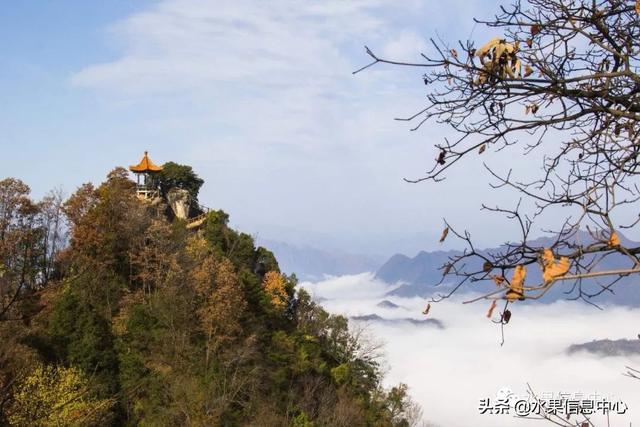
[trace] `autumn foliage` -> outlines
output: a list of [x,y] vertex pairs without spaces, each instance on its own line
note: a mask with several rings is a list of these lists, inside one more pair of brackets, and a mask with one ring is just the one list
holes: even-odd
[[265,274],[263,281],[264,290],[272,306],[278,310],[282,310],[287,306],[289,298],[287,291],[285,278],[279,273],[275,271],[270,271]]
[[252,237],[228,227],[228,215],[220,210],[210,212],[200,230],[188,231],[182,222],[169,222],[164,203],[146,203],[135,198],[134,187],[123,168],[115,168],[101,185],[82,184],[67,200],[53,193],[40,203],[30,199],[28,186],[16,179],[0,180],[0,424],[21,426],[76,425],[252,425],[271,426],[294,425],[407,425],[417,419],[404,385],[387,393],[381,386],[382,375],[376,358],[367,353],[361,339],[351,334],[346,318],[329,315],[302,291],[295,292],[296,278],[281,273],[274,255],[264,247],[256,248]]

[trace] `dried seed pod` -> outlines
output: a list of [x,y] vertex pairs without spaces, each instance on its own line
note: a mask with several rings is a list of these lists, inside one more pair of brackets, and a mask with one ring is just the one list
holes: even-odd
[[539,34],[541,30],[541,26],[538,24],[534,24],[532,25],[531,26],[531,36],[534,37],[538,34]]
[[423,311],[422,314],[424,315],[428,315],[429,312],[431,307],[430,303],[428,303],[426,307]]
[[446,276],[450,271],[453,266],[453,264],[449,263],[447,264],[446,264],[443,270],[443,276]]
[[502,317],[502,321],[504,324],[508,324],[511,318],[511,314],[510,310],[507,309],[503,312]]
[[443,243],[447,236],[449,231],[449,227],[448,226],[442,231],[439,241],[439,243]]

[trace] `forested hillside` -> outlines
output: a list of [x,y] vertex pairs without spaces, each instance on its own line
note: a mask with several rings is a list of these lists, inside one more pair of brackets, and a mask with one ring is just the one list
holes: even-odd
[[419,412],[402,385],[386,391],[381,388],[381,372],[376,352],[357,335],[350,334],[346,318],[328,314],[302,291],[296,290],[296,278],[282,274],[271,251],[254,245],[253,237],[227,227],[228,217],[223,211],[210,211],[205,222],[196,230],[187,230],[184,220],[168,219],[166,202],[138,200],[126,169],[115,168],[101,185],[84,184],[66,200],[54,192],[39,202],[31,199],[28,185],[11,177],[0,182],[0,425],[29,426],[140,425],[144,426],[181,425],[206,426],[396,426],[413,425]]

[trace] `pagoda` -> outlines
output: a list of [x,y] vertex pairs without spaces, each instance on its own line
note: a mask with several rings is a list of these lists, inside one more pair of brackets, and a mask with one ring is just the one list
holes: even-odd
[[150,199],[159,196],[158,184],[158,180],[154,179],[157,174],[163,170],[162,166],[159,166],[153,163],[149,157],[146,150],[143,157],[140,162],[136,165],[129,166],[129,170],[135,174],[137,179],[136,193],[139,198],[144,199]]

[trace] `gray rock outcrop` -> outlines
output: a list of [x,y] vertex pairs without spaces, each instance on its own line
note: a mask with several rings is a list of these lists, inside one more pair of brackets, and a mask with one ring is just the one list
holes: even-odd
[[174,187],[169,190],[166,195],[167,201],[173,212],[176,217],[180,219],[186,219],[189,217],[190,205],[190,196],[188,191],[186,190]]

